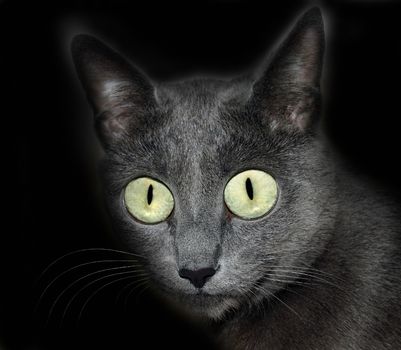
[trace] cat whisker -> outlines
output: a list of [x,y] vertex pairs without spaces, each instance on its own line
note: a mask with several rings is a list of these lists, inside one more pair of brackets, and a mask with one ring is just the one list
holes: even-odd
[[270,269],[275,270],[281,269],[292,273],[298,273],[299,271],[304,272],[306,272],[312,275],[313,274],[320,276],[324,278],[328,278],[330,279],[337,280],[340,282],[345,282],[343,279],[333,274],[328,273],[325,271],[318,269],[317,269],[310,267],[289,266],[287,265],[275,265],[273,266],[269,266]]
[[143,294],[145,290],[147,290],[150,286],[149,282],[148,284],[149,281],[144,281],[144,283],[138,288],[143,288],[139,290],[136,296],[139,297]]
[[273,277],[281,277],[286,278],[290,281],[294,281],[298,280],[307,281],[314,280],[322,282],[329,284],[334,284],[321,276],[307,273],[308,272],[290,271],[289,271],[273,269],[271,270],[266,270],[266,273],[270,273],[269,274],[268,278],[270,279]]
[[132,287],[126,296],[124,300],[124,309],[127,309],[129,299],[133,292],[137,289],[143,286],[145,286],[145,288],[144,290],[149,287],[148,281],[149,283],[149,278],[145,278],[137,282],[139,283],[136,286]]
[[342,282],[346,282],[344,279],[339,276],[332,273],[328,273],[328,272],[321,269],[318,269],[311,266],[303,266],[305,267],[299,266],[300,267],[295,266],[295,268],[300,269],[305,269],[311,272],[316,272],[327,276],[328,277],[336,279]]
[[305,279],[303,280],[285,279],[286,276],[281,276],[284,278],[280,278],[278,275],[279,278],[274,278],[270,277],[266,278],[267,281],[281,283],[287,285],[299,285],[303,286],[307,285],[310,280]]
[[[333,282],[326,279],[324,275],[323,276],[315,273],[311,273],[307,272],[307,270],[296,271],[281,269],[276,269],[274,268],[270,270],[266,270],[266,273],[273,273],[273,278],[276,274],[276,276],[281,277],[279,276],[290,278],[288,279],[296,280],[300,277],[307,279],[310,278],[310,281],[320,282],[333,287],[342,292],[345,294],[349,294],[349,291],[344,290],[344,289],[337,284]],[[278,271],[282,273],[283,274],[279,275],[274,272]],[[292,285],[295,282],[291,282]]]
[[304,298],[302,299],[307,299],[309,302],[317,304],[320,307],[326,312],[326,316],[327,315],[334,318],[335,321],[336,319],[333,314],[330,310],[325,304],[321,302],[316,298],[315,297],[311,298],[307,296],[303,293],[302,294],[297,292],[293,290],[289,287],[287,287],[284,289],[288,292],[295,294],[299,297]]
[[332,283],[326,279],[326,276],[314,273],[311,273],[305,270],[306,271],[300,270],[302,271],[295,271],[283,269],[271,268],[273,269],[266,269],[266,273],[270,273],[274,276],[284,276],[292,279],[297,278],[303,278],[307,279],[308,277],[323,281],[325,282]]
[[69,309],[76,298],[85,290],[92,285],[99,282],[111,277],[115,277],[117,276],[130,274],[129,278],[135,278],[142,275],[143,274],[136,274],[136,271],[124,271],[126,272],[121,272],[109,274],[96,279],[86,284],[77,291],[72,297],[66,306],[62,315],[62,319],[60,325],[62,325],[65,317]]
[[273,293],[267,290],[261,286],[257,285],[255,285],[256,289],[267,295],[267,297],[272,297],[278,301],[290,311],[294,314],[303,322],[305,322],[305,320],[300,316],[298,312],[297,312],[290,306],[277,296]]
[[122,250],[118,250],[109,248],[87,248],[85,249],[81,249],[70,252],[58,258],[48,265],[39,276],[36,282],[37,284],[41,280],[46,273],[55,265],[59,262],[60,262],[64,259],[81,253],[92,252],[109,252],[122,254],[130,256],[134,258],[140,258],[144,259],[145,258],[141,255],[136,254],[128,252]]
[[[58,302],[62,297],[65,293],[78,283],[83,280],[87,278],[95,275],[100,273],[117,270],[127,268],[133,268],[132,266],[128,265],[127,266],[117,267],[99,270],[88,274],[84,276],[79,278],[73,282],[68,285],[57,297],[53,303],[49,311],[48,317],[46,322],[46,326],[47,325],[56,306]],[[132,273],[139,271],[143,271],[144,270],[140,270],[136,270],[124,272],[127,273],[129,272]],[[110,276],[112,275],[108,275],[106,276]]]
[[[316,251],[320,252],[321,250],[325,250],[324,248],[320,249],[317,249],[312,247],[307,249],[293,248],[282,248],[275,250],[270,249],[269,252],[269,254],[270,256],[266,258],[268,259],[272,257],[276,254],[279,256],[280,255],[284,253],[296,253],[294,252],[301,253],[306,253]],[[265,260],[266,259],[262,260],[265,261]]]
[[116,297],[115,302],[115,304],[118,304],[120,299],[125,292],[130,289],[130,287],[144,280],[145,280],[145,278],[143,279],[137,280],[127,284],[125,287],[123,287]]
[[77,323],[79,324],[85,309],[88,304],[100,291],[109,286],[123,280],[132,279],[138,276],[125,276],[127,277],[122,277],[107,283],[97,289],[91,294],[83,305],[78,315]]
[[[40,304],[44,297],[47,292],[51,287],[53,285],[65,275],[72,271],[76,270],[82,267],[87,266],[104,263],[124,263],[133,261],[135,260],[129,259],[127,260],[100,260],[92,261],[80,264],[72,267],[63,272],[58,275],[48,284],[47,285],[39,297],[39,299],[35,307],[34,312],[35,313],[37,312],[40,306]],[[130,266],[142,266],[139,264],[133,264]]]
[[136,284],[137,281],[133,281],[135,282],[131,282],[126,285],[120,290],[116,296],[115,300],[115,304],[118,305],[119,301],[120,301],[120,299],[125,292],[126,291],[132,286],[135,284]]
[[[262,298],[259,298],[259,297],[252,288],[248,290],[244,289],[246,288],[242,288],[239,290],[243,290],[248,304],[249,306],[249,311],[253,305],[256,305],[258,311],[262,311],[265,312],[265,311],[262,304]],[[249,297],[249,293],[253,295],[254,297],[253,299],[250,295]]]

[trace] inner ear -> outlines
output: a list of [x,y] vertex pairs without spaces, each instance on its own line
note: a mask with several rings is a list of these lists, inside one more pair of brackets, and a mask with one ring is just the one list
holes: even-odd
[[290,108],[288,112],[289,116],[286,117],[292,125],[294,125],[298,130],[302,131],[306,131],[306,130],[314,120],[312,119],[316,114],[318,110],[318,106],[319,102],[317,97],[309,96],[303,94],[301,98],[294,103]]
[[72,55],[79,78],[86,92],[87,97],[94,111],[96,128],[103,144],[106,148],[118,141],[121,137],[129,132],[133,125],[138,125],[145,116],[145,110],[154,103],[153,87],[146,76],[119,54],[94,37],[87,35],[79,35],[73,38],[71,47]]
[[95,113],[95,126],[99,137],[104,145],[114,142],[130,135],[134,129],[139,127],[144,121],[146,114],[146,109],[147,103],[137,91],[135,87],[131,81],[123,81],[112,80],[100,82],[102,85],[98,86],[99,92],[96,96],[98,100],[96,102],[99,113]]
[[115,142],[129,136],[133,127],[138,120],[135,121],[129,107],[119,107],[112,110],[105,110],[101,113],[97,114],[95,118],[95,128],[99,138],[103,145],[107,147],[111,143]]
[[278,128],[305,131],[314,121],[320,105],[320,84],[324,47],[324,29],[321,14],[319,8],[313,8],[305,13],[295,25],[288,36],[279,47],[261,78],[255,83],[253,97],[251,101],[260,111],[273,130]]

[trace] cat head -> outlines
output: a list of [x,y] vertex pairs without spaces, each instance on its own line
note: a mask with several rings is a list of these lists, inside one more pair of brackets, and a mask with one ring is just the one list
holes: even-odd
[[256,78],[214,79],[196,79],[160,84],[153,82],[121,56],[94,37],[83,35],[75,37],[72,44],[72,54],[77,71],[95,113],[96,129],[105,151],[102,167],[107,202],[118,234],[127,248],[143,256],[146,269],[151,274],[154,287],[164,296],[184,309],[206,317],[220,318],[229,310],[259,303],[298,277],[320,254],[327,240],[331,219],[326,207],[332,191],[333,174],[329,157],[320,140],[317,125],[320,108],[320,83],[324,43],[324,32],[320,11],[315,8],[304,14]]

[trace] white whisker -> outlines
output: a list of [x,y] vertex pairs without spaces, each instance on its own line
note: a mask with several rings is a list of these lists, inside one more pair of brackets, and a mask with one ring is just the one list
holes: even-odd
[[97,289],[91,294],[83,305],[78,315],[78,318],[77,323],[79,323],[84,311],[86,307],[90,301],[92,299],[102,290],[107,287],[120,281],[134,278],[137,276],[127,276],[125,277],[119,278],[108,283],[102,286]]
[[45,269],[40,275],[37,280],[36,282],[37,284],[40,280],[50,269],[52,267],[59,262],[67,257],[82,253],[89,252],[111,252],[128,255],[137,258],[144,258],[143,256],[136,254],[120,250],[113,249],[107,248],[88,248],[84,249],[81,249],[70,252],[58,258],[48,265]]
[[[128,265],[127,266],[117,267],[99,270],[86,275],[82,277],[81,277],[68,285],[58,296],[53,303],[49,311],[48,318],[47,317],[46,325],[47,325],[50,319],[54,309],[59,300],[61,299],[63,295],[75,285],[79,282],[89,277],[103,272],[110,271],[127,268],[132,268],[132,266]],[[129,271],[127,272],[133,273],[137,271],[143,271],[141,270],[132,270],[134,271]],[[106,275],[109,276],[111,275]]]
[[[47,292],[54,283],[55,283],[62,277],[68,273],[82,267],[96,264],[105,263],[129,262],[130,262],[135,260],[130,259],[128,260],[99,260],[83,263],[70,268],[65,271],[64,271],[54,278],[46,287],[41,294],[37,303],[34,310],[35,314],[38,310],[41,302]],[[132,264],[132,266],[140,266],[142,265],[136,264]]]

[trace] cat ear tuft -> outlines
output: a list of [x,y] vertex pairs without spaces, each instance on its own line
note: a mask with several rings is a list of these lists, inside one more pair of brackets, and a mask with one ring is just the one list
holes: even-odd
[[259,106],[263,114],[267,114],[270,125],[272,129],[280,128],[304,131],[312,124],[319,109],[320,95],[320,83],[325,42],[324,37],[324,27],[320,9],[316,7],[304,13],[275,53],[263,75],[255,84],[253,90],[253,102]]
[[94,111],[97,130],[102,143],[106,147],[128,132],[130,127],[142,117],[147,107],[153,103],[153,87],[145,76],[120,55],[93,36],[81,34],[74,37],[71,43],[71,52],[78,76],[86,92],[89,101]]

